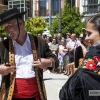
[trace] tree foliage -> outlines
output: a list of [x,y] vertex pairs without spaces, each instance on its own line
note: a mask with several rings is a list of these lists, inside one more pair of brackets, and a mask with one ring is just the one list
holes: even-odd
[[0,37],[7,37],[8,36],[4,31],[4,27],[2,26],[0,26]]
[[[80,12],[76,10],[76,7],[71,8],[69,4],[66,2],[65,1],[64,9],[61,14],[61,19],[62,17],[61,22],[62,35],[65,36],[66,33],[69,32],[74,33],[78,35],[81,33],[81,30],[84,26],[85,28],[86,23],[84,22],[82,22],[82,17],[83,19],[84,14],[80,14]],[[58,33],[58,29],[59,19],[59,15],[57,14],[55,19],[52,20],[52,23],[50,27],[49,28],[51,32],[51,34]]]
[[35,17],[30,18],[25,21],[25,29],[31,34],[37,35],[38,34],[43,32],[45,27],[47,26],[46,22],[45,21],[42,17],[35,16]]

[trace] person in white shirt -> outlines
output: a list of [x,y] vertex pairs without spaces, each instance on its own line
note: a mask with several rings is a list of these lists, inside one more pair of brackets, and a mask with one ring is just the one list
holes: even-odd
[[72,34],[71,36],[71,40],[67,43],[66,47],[68,50],[69,61],[71,64],[74,60],[74,54],[76,47],[80,46],[81,44],[81,42],[76,38],[76,34]]
[[47,100],[44,84],[43,79],[43,69],[49,67],[54,70],[58,65],[58,61],[57,57],[53,54],[45,40],[39,37],[37,37],[33,35],[28,34],[25,29],[24,22],[22,16],[27,12],[21,12],[21,14],[17,8],[14,8],[2,13],[0,16],[0,25],[3,25],[4,27],[5,32],[9,35],[10,38],[7,39],[0,43],[0,64],[1,62],[0,69],[0,73],[2,76],[2,80],[0,94],[0,100]]

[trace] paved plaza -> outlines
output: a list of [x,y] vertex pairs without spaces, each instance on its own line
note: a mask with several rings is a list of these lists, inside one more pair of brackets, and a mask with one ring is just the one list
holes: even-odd
[[61,74],[52,74],[51,72],[51,74],[44,72],[44,80],[47,94],[47,100],[59,100],[59,91],[64,84],[68,79],[68,76]]

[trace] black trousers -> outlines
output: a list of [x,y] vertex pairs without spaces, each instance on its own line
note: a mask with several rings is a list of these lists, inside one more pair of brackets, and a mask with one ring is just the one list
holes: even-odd
[[24,98],[26,99],[22,98],[23,99],[19,98],[14,98],[11,100],[37,100],[34,98]]

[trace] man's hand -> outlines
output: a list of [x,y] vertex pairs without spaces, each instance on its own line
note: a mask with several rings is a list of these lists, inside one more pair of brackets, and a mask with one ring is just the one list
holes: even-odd
[[43,69],[49,67],[50,67],[52,62],[51,63],[51,59],[39,58],[41,59],[37,59],[39,60],[33,62],[32,65],[33,67],[37,67]]
[[15,67],[13,66],[8,66],[10,67],[6,66],[4,65],[6,64],[2,64],[1,66],[0,64],[0,74],[3,75],[7,75],[11,72],[14,72],[15,71]]

